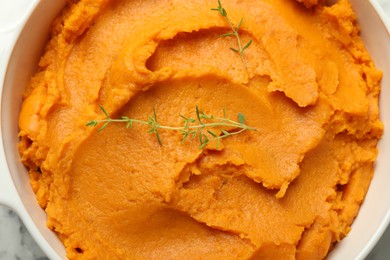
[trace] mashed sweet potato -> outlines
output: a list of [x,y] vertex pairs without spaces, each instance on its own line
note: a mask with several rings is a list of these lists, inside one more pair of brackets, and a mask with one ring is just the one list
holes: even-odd
[[[374,66],[360,38],[355,15],[348,1],[270,0],[221,1],[235,25],[243,17],[240,36],[244,43],[251,39],[254,43],[244,52],[247,68],[231,48],[237,46],[235,37],[219,37],[231,29],[223,17],[210,9],[218,5],[217,1],[180,0],[82,0],[69,2],[62,14],[54,23],[49,41],[36,73],[26,90],[19,121],[21,140],[19,146],[22,159],[30,171],[31,183],[39,204],[47,211],[49,228],[55,231],[66,247],[69,259],[321,259],[348,233],[369,186],[377,153],[376,145],[384,127],[378,118],[378,102],[381,74]],[[123,124],[111,124],[101,133],[85,125],[90,120],[105,117],[100,108],[102,104],[112,117],[127,116],[144,120],[155,110],[160,122],[166,125],[181,125],[179,114],[192,116],[196,105],[209,114],[221,115],[224,107],[229,116],[234,117],[239,111],[246,116],[246,123],[258,129],[223,139],[219,150],[211,144],[200,150],[196,139],[181,143],[181,132],[161,130],[162,146],[141,124],[127,130]]]

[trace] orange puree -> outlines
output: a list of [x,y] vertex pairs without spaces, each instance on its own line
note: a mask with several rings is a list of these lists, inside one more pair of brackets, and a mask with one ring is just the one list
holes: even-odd
[[[364,198],[373,174],[373,163],[377,154],[376,144],[384,129],[378,118],[378,102],[381,74],[374,66],[360,38],[355,15],[347,0],[340,0],[332,5],[313,0],[221,0],[233,24],[244,18],[239,33],[243,43],[254,40],[244,53],[247,69],[237,54],[229,49],[238,45],[236,37],[219,37],[231,29],[219,13],[209,9],[219,6],[217,1],[82,0],[70,2],[52,27],[51,39],[39,64],[39,69],[27,88],[20,116],[20,151],[23,161],[30,171],[31,184],[38,201],[48,214],[48,227],[56,232],[65,245],[69,259],[323,259],[336,243],[346,236]],[[155,111],[161,125],[181,126],[180,114],[193,117],[195,105],[207,113],[222,117],[224,107],[229,118],[236,118],[238,111],[246,115],[246,124],[258,129],[223,139],[218,150],[212,143],[200,150],[198,138],[181,143],[181,132],[160,130],[161,146],[145,125],[135,124],[131,130],[121,124],[110,124],[101,133],[85,124],[92,119],[105,119],[99,105],[104,106],[112,118],[123,116],[144,120]]]

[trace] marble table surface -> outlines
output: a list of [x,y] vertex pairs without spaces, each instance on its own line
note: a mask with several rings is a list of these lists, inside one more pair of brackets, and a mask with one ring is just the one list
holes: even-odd
[[[23,224],[17,215],[9,209],[0,205],[0,260],[43,260],[48,259],[32,238]],[[390,260],[390,226],[374,249],[367,258],[366,260]],[[378,0],[378,1],[390,18],[390,0]]]

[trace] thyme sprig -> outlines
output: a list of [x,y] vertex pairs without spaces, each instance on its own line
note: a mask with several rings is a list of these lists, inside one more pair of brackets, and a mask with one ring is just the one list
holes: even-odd
[[239,30],[242,24],[243,20],[243,18],[241,18],[236,28],[235,26],[234,28],[233,24],[229,18],[226,10],[222,5],[220,0],[218,0],[218,7],[210,9],[219,12],[221,16],[225,19],[232,31],[233,32],[226,33],[219,36],[224,37],[228,37],[232,36],[236,37],[238,46],[238,48],[229,48],[233,51],[239,54],[242,61],[245,67],[246,69],[247,67],[247,63],[244,56],[244,52],[252,43],[252,39],[247,42],[244,46],[242,45],[241,40],[239,33]]
[[204,149],[211,141],[216,141],[216,147],[218,150],[222,139],[242,133],[248,130],[256,131],[258,130],[245,124],[245,117],[242,113],[238,113],[237,118],[237,122],[228,118],[225,108],[223,117],[217,117],[205,113],[196,106],[195,112],[196,114],[196,118],[187,117],[183,115],[181,115],[183,126],[167,126],[159,124],[158,121],[155,109],[153,109],[153,116],[149,115],[147,121],[137,119],[133,119],[126,116],[121,116],[120,118],[116,119],[111,118],[103,106],[99,106],[107,118],[99,120],[91,120],[85,125],[95,127],[99,124],[104,123],[98,130],[98,132],[102,131],[111,123],[122,123],[126,124],[126,128],[132,128],[134,122],[143,125],[149,126],[148,133],[155,135],[160,145],[162,145],[162,140],[159,133],[160,129],[175,131],[179,131],[182,135],[182,144],[189,138],[194,139],[198,137],[199,141],[199,149]]

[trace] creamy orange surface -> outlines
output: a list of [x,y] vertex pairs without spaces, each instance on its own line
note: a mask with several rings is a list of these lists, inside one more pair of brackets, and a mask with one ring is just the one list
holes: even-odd
[[[323,259],[338,241],[346,236],[368,189],[373,173],[373,163],[377,154],[376,144],[384,129],[378,118],[378,102],[381,74],[374,66],[360,38],[355,14],[347,0],[331,1],[300,0],[223,0],[222,4],[234,26],[243,18],[239,32],[242,42],[254,41],[243,53],[247,67],[230,47],[238,47],[236,38],[219,36],[230,31],[229,25],[218,12],[209,10],[218,6],[217,0],[178,0],[83,0],[71,1],[53,24],[50,40],[39,64],[39,69],[26,89],[19,121],[21,140],[19,146],[22,160],[30,171],[31,184],[40,205],[48,214],[47,226],[56,232],[64,244],[70,259]],[[162,146],[145,125],[136,124],[129,130],[122,124],[110,124],[102,131],[86,126],[87,121],[105,118],[100,105],[114,118],[125,116],[144,120],[155,111],[161,124],[175,126],[183,124],[179,114],[193,117],[195,105],[208,114],[221,116],[225,107],[228,116],[235,119],[238,112],[245,115],[247,124],[257,129],[223,139],[218,149],[211,143],[201,150],[197,139],[181,142],[181,132],[160,130]]]

